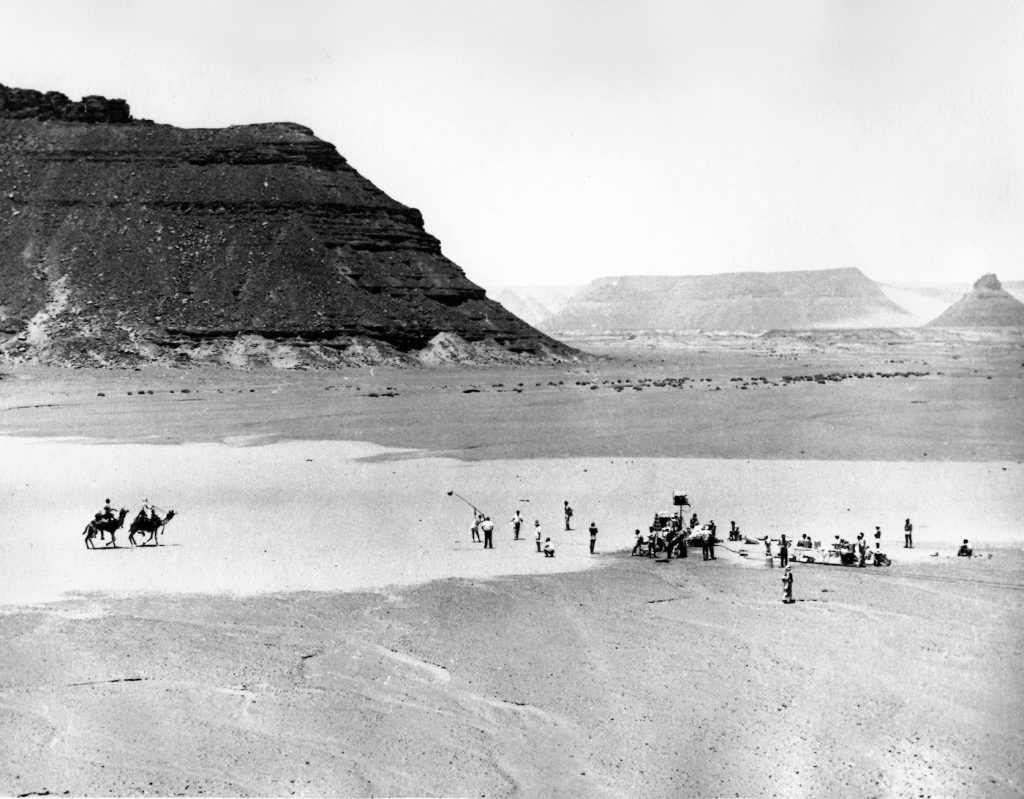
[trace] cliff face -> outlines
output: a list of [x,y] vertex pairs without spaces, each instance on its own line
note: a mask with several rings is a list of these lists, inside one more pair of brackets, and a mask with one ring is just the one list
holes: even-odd
[[696,276],[604,278],[593,282],[588,288],[570,299],[565,309],[540,323],[544,330],[564,332],[631,331],[650,330],[752,330],[889,326],[911,324],[911,317],[856,268],[775,273],[754,272]]
[[1024,327],[1024,304],[1003,288],[995,274],[986,274],[976,281],[972,290],[927,325],[933,327],[968,328],[987,327]]
[[329,145],[299,125],[283,123],[189,130],[131,120],[126,102],[93,97],[74,104],[61,95],[0,88],[0,341],[6,357],[56,363],[188,362],[223,359],[225,351],[287,351],[296,364],[402,359],[444,334],[515,356],[561,356],[572,352],[530,327],[493,301],[441,252],[439,241],[425,232],[420,213],[391,199],[358,173]]

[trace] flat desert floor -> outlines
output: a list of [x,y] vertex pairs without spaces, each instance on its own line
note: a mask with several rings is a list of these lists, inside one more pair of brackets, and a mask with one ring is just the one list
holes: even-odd
[[[0,369],[0,794],[458,796],[1020,796],[1024,791],[1024,491],[1024,352],[1017,342],[874,341],[844,348],[813,340],[706,339],[677,346],[591,342],[592,349],[615,357],[582,364],[525,369],[349,370],[332,372]],[[634,531],[671,506],[673,491],[685,491],[701,521],[716,520],[721,538],[733,519],[747,536],[848,537],[880,527],[892,567],[857,569],[800,564],[794,568],[796,604],[782,605],[781,571],[767,566],[758,546],[723,542],[714,561],[630,557]],[[178,512],[155,547],[131,548],[122,529],[115,548],[86,551],[80,530],[108,496],[134,514],[144,497]],[[464,497],[497,520],[494,550],[470,542],[471,512]],[[535,552],[534,520],[557,549],[553,559]],[[575,507],[573,530],[565,532],[560,509],[565,498]],[[915,549],[901,547],[905,517],[913,518]],[[518,508],[527,522],[516,542],[508,521]],[[953,557],[963,538],[971,539],[977,558]],[[593,556],[585,530],[592,520],[600,530]]]

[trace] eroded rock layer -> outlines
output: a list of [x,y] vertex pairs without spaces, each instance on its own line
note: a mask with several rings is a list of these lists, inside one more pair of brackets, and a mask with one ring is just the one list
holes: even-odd
[[308,129],[288,122],[214,129],[184,129],[131,120],[126,102],[93,97],[76,104],[61,95],[0,88],[0,340],[5,357],[54,363],[225,360],[225,353],[249,353],[257,361],[276,351],[283,362],[351,362],[399,359],[427,347],[438,334],[447,334],[518,357],[559,356],[572,352],[530,327],[489,298],[442,254],[439,241],[424,230],[421,213],[386,196]]

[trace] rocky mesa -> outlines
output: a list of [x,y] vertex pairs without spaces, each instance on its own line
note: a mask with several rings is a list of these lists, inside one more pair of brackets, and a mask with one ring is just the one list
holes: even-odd
[[684,276],[634,276],[601,278],[571,298],[562,310],[540,323],[543,330],[559,333],[707,330],[763,331],[774,329],[852,328],[912,325],[912,316],[882,293],[877,285],[856,268],[771,273],[755,272]]
[[221,363],[294,366],[416,361],[420,351],[436,362],[439,341],[447,351],[457,340],[461,357],[519,360],[572,357],[573,351],[531,327],[494,301],[441,252],[440,242],[425,231],[421,213],[390,198],[349,165],[336,149],[303,126],[289,123],[256,124],[218,129],[183,129],[131,118],[127,102],[93,96],[74,103],[60,93],[0,87],[0,358],[52,364]]

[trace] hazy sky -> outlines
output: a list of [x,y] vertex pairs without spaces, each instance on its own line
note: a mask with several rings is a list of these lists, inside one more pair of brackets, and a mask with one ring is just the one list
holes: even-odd
[[586,282],[598,276],[857,267],[876,280],[970,282],[987,271],[1006,279],[1024,279],[1024,1],[917,0],[708,0],[704,2],[473,0],[171,2],[0,0],[0,83],[80,96],[92,93],[126,98],[135,116],[190,127],[287,120],[308,125],[391,197],[423,211],[428,231],[441,239],[444,251],[480,285]]

